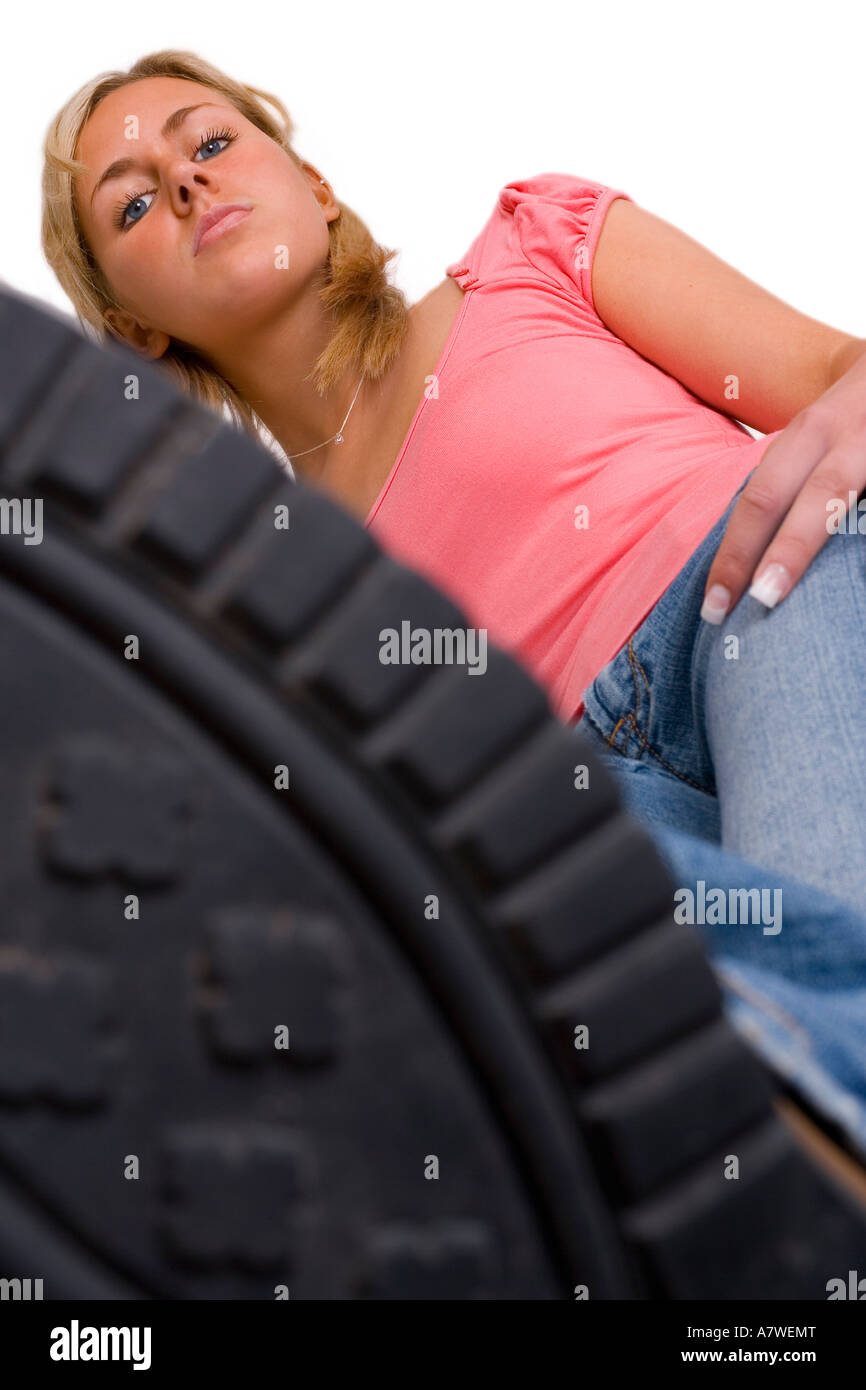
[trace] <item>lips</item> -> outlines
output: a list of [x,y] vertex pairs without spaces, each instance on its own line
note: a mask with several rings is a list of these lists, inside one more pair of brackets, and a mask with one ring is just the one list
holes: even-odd
[[[197,255],[205,235],[213,228],[228,218],[232,226],[243,220],[245,215],[252,209],[252,203],[233,203],[217,205],[207,210],[200,218],[197,225],[194,238],[193,255]],[[223,230],[229,230],[227,225]]]

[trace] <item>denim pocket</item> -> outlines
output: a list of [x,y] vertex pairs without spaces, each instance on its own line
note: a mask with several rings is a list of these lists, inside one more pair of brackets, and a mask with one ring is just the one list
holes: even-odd
[[630,638],[584,692],[585,716],[611,748],[627,759],[648,760],[702,793],[716,795],[715,779],[704,726],[702,665],[709,645],[720,638],[720,629],[710,629],[699,619],[707,575],[745,480],[739,487],[727,507]]
[[657,611],[658,605],[584,694],[585,716],[604,739],[606,745],[626,759],[649,762],[704,794],[716,795],[708,754],[700,746],[701,736],[694,724],[690,672],[690,652],[684,665],[682,653],[675,657],[669,640],[655,632],[667,616]]

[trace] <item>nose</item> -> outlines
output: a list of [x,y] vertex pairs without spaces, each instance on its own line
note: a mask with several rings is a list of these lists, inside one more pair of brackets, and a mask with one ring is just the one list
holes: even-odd
[[218,185],[213,172],[200,163],[178,157],[171,164],[167,172],[167,186],[173,209],[177,213],[182,216],[188,215],[193,205],[196,193],[207,191],[212,197],[218,190]]

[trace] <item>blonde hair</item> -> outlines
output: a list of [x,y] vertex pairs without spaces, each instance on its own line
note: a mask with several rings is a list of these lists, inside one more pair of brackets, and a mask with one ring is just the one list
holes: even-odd
[[[50,124],[43,144],[42,205],[42,250],[74,308],[85,333],[90,329],[98,342],[109,337],[102,311],[117,304],[89,247],[80,224],[74,194],[74,182],[88,167],[74,157],[80,133],[99,102],[111,92],[142,78],[164,76],[187,79],[219,91],[254,125],[268,135],[301,167],[302,160],[292,147],[294,126],[288,111],[276,95],[234,80],[192,52],[168,49],[141,57],[128,71],[112,70],[89,81],[68,100]],[[408,327],[408,304],[403,292],[387,281],[387,264],[398,252],[378,244],[361,218],[339,199],[340,215],[329,224],[329,253],[319,288],[320,301],[332,314],[335,326],[309,377],[321,396],[351,367],[374,381],[384,374],[400,352]],[[265,427],[253,409],[234,387],[189,347],[174,340],[156,362],[187,394],[258,436]]]

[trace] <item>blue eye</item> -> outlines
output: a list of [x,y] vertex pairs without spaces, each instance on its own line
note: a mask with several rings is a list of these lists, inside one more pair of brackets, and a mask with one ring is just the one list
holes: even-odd
[[[131,215],[133,210],[137,204],[141,204],[146,197],[153,196],[151,193],[145,192],[134,197],[127,203],[123,207],[124,214],[128,213]],[[132,217],[132,223],[142,219],[140,216],[138,217]]]
[[[141,203],[148,196],[153,196],[154,190],[145,190],[124,200],[116,207],[114,220],[119,229],[125,231],[143,218],[144,213],[150,205],[144,206],[144,212],[127,222],[127,216],[136,205]],[[225,142],[222,148],[213,149],[207,158],[211,158],[238,137],[236,131],[227,129],[222,131],[210,130],[200,137],[190,156],[191,160],[201,151]]]
[[[210,145],[218,144],[221,140],[225,140],[228,143],[229,136],[214,136],[209,139],[197,147],[196,153],[203,149],[205,149]],[[220,153],[218,149],[215,153]]]

